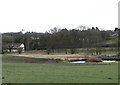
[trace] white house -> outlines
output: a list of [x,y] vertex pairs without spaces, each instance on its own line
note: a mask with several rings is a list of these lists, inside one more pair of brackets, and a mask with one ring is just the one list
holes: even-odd
[[9,43],[4,46],[6,47],[8,52],[10,52],[10,48],[11,48],[11,52],[18,52],[18,49],[21,48],[22,48],[22,52],[24,52],[24,48],[25,50],[24,45],[23,43]]

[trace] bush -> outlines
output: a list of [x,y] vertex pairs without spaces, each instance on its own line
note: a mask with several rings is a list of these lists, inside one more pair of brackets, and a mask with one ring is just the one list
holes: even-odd
[[22,50],[22,48],[18,48],[18,53],[21,54]]
[[102,59],[98,58],[90,58],[86,59],[86,62],[102,62]]
[[104,60],[119,60],[119,56],[117,55],[109,56],[103,55],[105,56],[100,56],[98,57]]

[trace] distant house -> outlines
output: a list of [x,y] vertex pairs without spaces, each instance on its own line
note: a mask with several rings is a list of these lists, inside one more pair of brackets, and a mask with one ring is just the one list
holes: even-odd
[[115,29],[111,37],[112,38],[114,38],[118,37],[118,28],[115,28]]
[[24,44],[22,43],[9,43],[5,45],[7,52],[11,52],[9,51],[14,52],[18,52],[18,49],[21,48],[22,48],[22,52],[24,52]]

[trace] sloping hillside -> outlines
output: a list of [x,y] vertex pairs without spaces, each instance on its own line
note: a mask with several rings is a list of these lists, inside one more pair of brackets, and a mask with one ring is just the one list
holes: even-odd
[[118,42],[118,38],[114,38],[116,39],[107,40],[109,41],[104,42],[104,44],[111,45],[119,43]]
[[98,43],[98,45],[107,46],[111,46],[115,45],[115,47],[118,43],[118,38],[112,38],[114,39],[106,40],[108,41]]

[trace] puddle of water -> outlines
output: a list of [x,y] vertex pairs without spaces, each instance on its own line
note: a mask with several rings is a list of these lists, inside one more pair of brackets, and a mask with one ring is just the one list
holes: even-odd
[[114,60],[104,60],[101,62],[109,63],[114,62],[118,62]]
[[[107,63],[116,62],[118,61],[112,60],[103,60],[102,62]],[[75,62],[70,62],[73,63],[85,63],[87,61],[73,61]]]
[[73,63],[85,63],[85,61],[73,61],[75,62],[70,62]]

